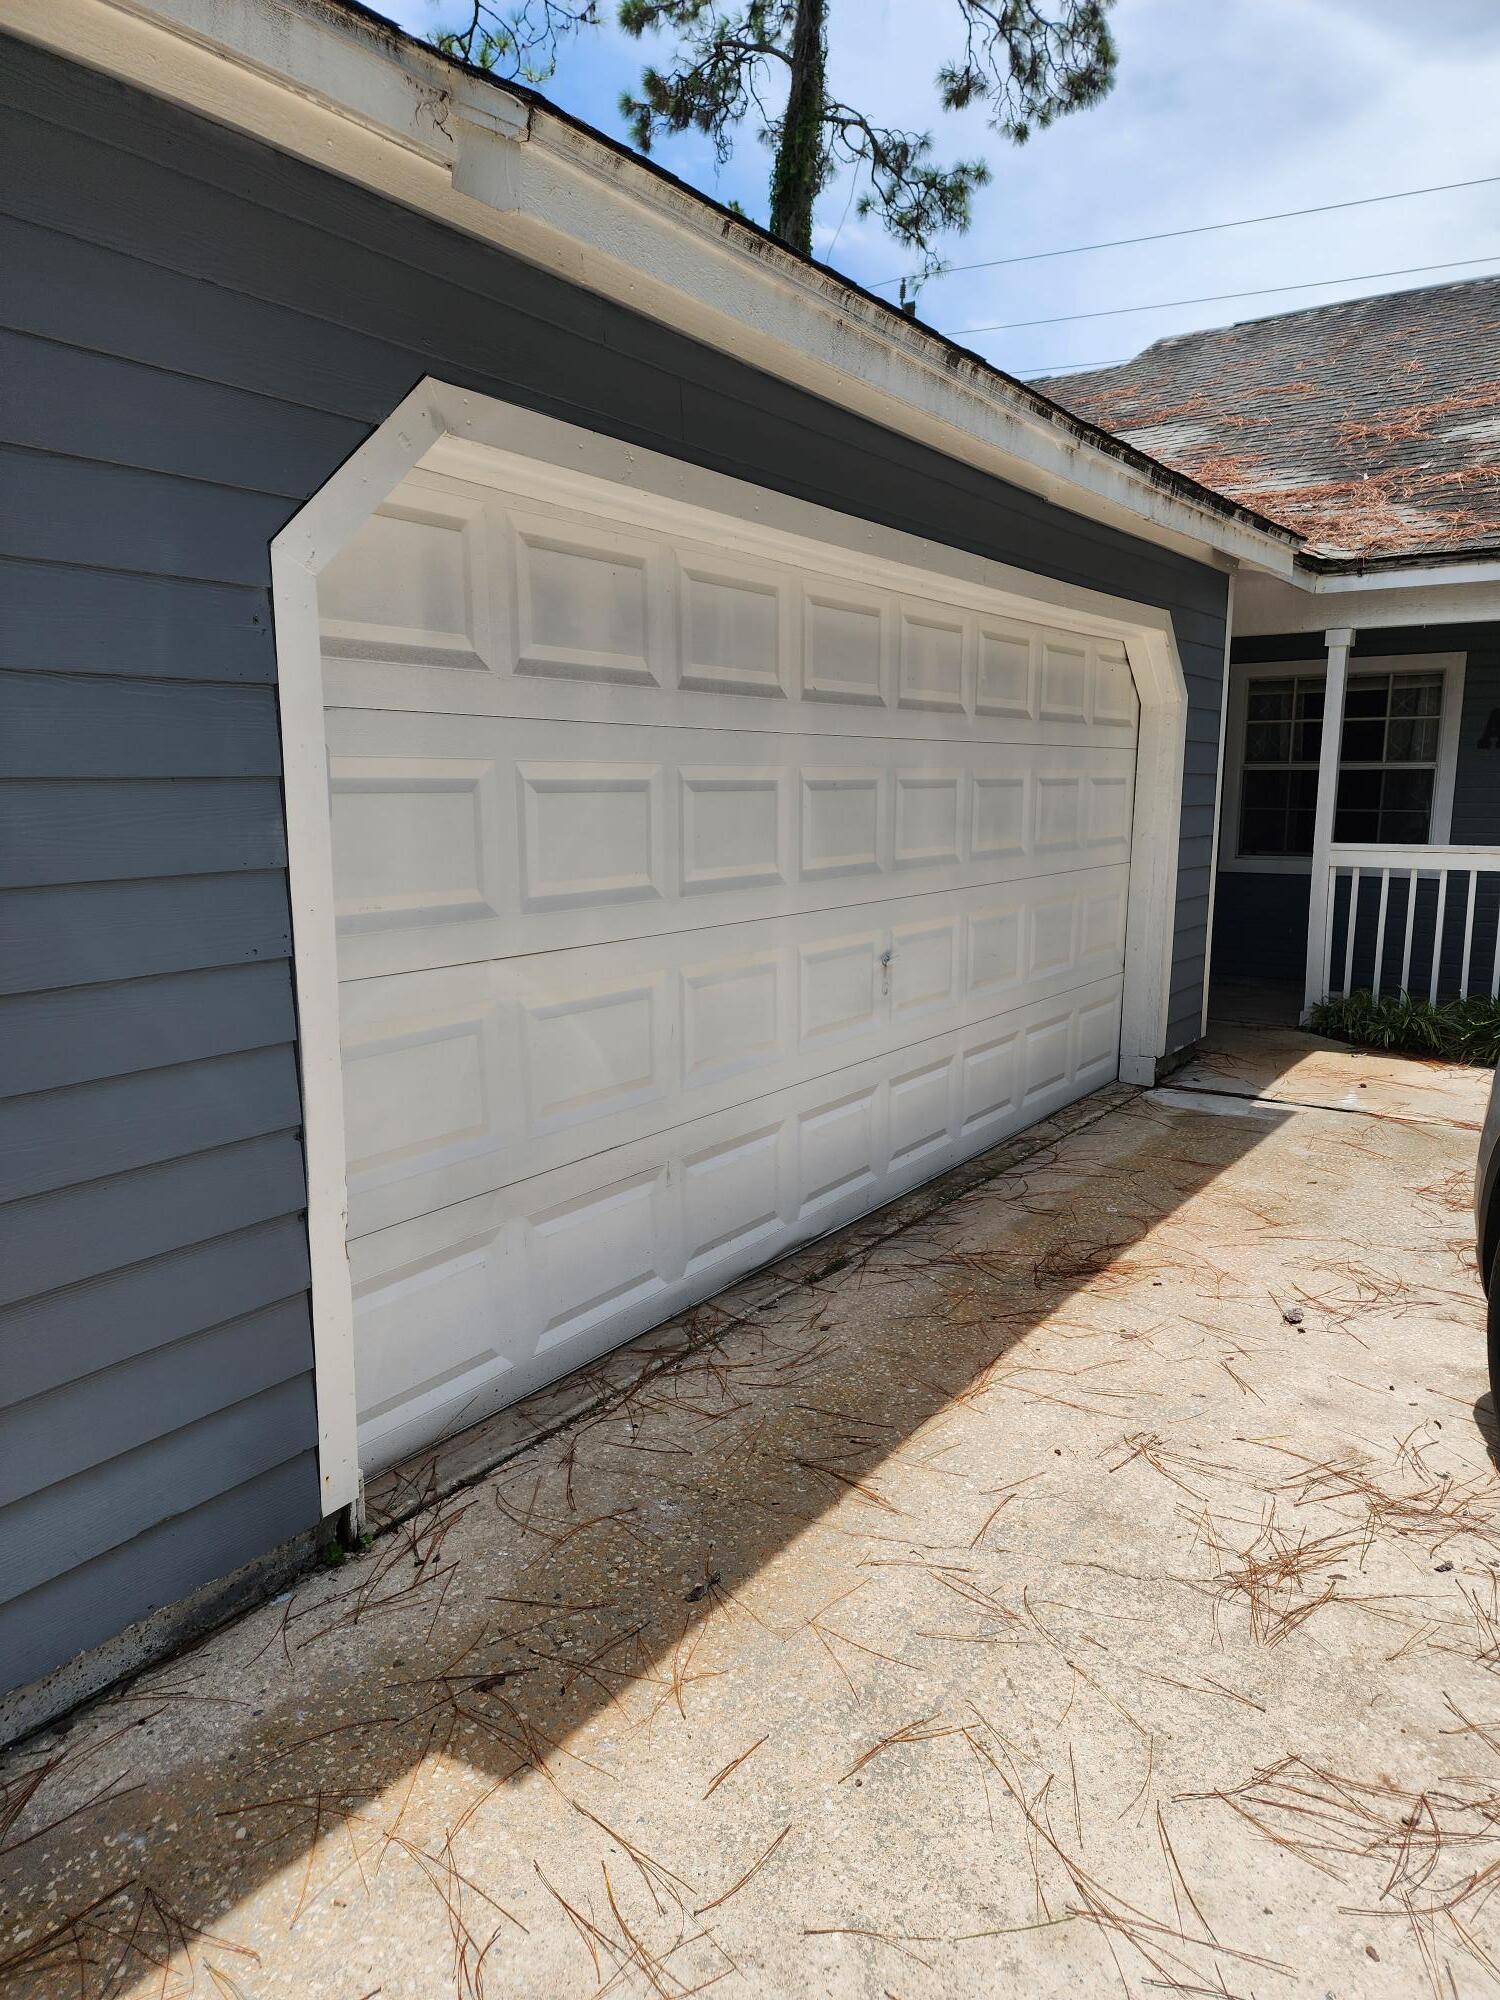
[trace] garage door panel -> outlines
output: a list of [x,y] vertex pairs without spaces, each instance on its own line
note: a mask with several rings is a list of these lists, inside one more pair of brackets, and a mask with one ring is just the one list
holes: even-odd
[[482,496],[459,488],[416,484],[393,496],[362,528],[353,545],[324,570],[318,588],[325,663],[343,657],[457,671],[467,682],[490,671],[505,649],[498,640],[491,545],[494,515]]
[[434,969],[345,984],[342,1011],[351,1235],[355,1236],[577,1158],[670,1129],[952,1029],[996,1020],[1028,1002],[1060,995],[1118,969],[1129,870],[1102,873],[869,906],[831,936],[826,912],[464,967]]
[[545,1384],[795,1243],[836,1227],[1115,1076],[1117,1067],[1138,706],[1123,645],[962,581],[869,557],[859,546],[814,542],[640,491],[623,496],[447,439],[331,565],[320,585],[361,1457],[370,1470]]
[[668,894],[667,845],[672,830],[666,825],[665,776],[661,765],[620,761],[596,762],[582,758],[563,761],[518,760],[514,773],[519,841],[519,900],[521,916],[657,900]]
[[719,731],[611,728],[342,711],[329,717],[331,808],[335,849],[340,976],[350,979],[697,927],[710,897],[718,915],[739,922],[878,900],[900,891],[929,892],[1110,865],[1127,856],[1133,775],[1130,750],[952,745],[941,764],[913,758],[911,745],[850,737],[818,743],[813,762],[802,739]]
[[1100,643],[1095,647],[1091,669],[1089,709],[1091,726],[1096,737],[1101,730],[1135,732],[1139,722],[1139,704],[1124,647]]
[[970,624],[961,613],[935,603],[908,598],[900,602],[897,614],[897,644],[898,654],[897,705],[902,708],[964,714],[973,708]]
[[670,608],[659,548],[614,526],[592,529],[515,509],[506,514],[490,511],[496,533],[510,538],[501,555],[500,574],[514,576],[511,623],[495,628],[504,645],[492,663],[520,675],[651,688],[660,687],[660,665],[668,650]]
[[1105,995],[1081,1004],[1077,1014],[1073,1055],[1076,1073],[1098,1077],[1102,1074],[1113,1076],[1117,1064],[1120,1029],[1120,1000],[1118,995]]
[[682,689],[783,701],[792,694],[796,579],[778,570],[727,558],[722,550],[683,548],[678,553],[674,574],[679,612],[676,685]]
[[[406,996],[407,1006],[372,1024],[360,1040],[345,1043],[344,1060],[346,1153],[350,1183],[356,1186],[372,1174],[428,1170],[435,1159],[449,1160],[486,1149],[494,1143],[494,1105],[501,1099],[498,1015],[485,996],[444,993],[419,1012],[412,1012],[415,995]],[[439,975],[445,987],[453,986],[449,975]]]
[[413,473],[328,568],[322,582],[327,704],[542,715],[608,720],[771,727],[767,703],[795,705],[800,732],[838,732],[843,706],[869,711],[860,726],[873,734],[951,736],[1021,729],[1037,740],[1085,740],[1101,727],[1134,731],[1134,695],[1119,642],[987,612],[979,594],[948,580],[937,589],[874,582],[866,558],[830,547],[798,543],[792,560],[771,560],[697,534],[660,530],[427,471]]
[[[806,582],[801,591],[800,693],[805,701],[816,703],[846,703],[865,708],[889,705],[894,656],[893,607],[889,600],[830,580]],[[838,727],[836,716],[820,725],[827,728]]]
[[680,893],[691,896],[715,894],[723,890],[778,887],[791,880],[794,824],[792,784],[786,771],[769,765],[734,766],[716,764],[678,766],[680,874],[677,885]]
[[[331,652],[324,660],[325,701],[330,713],[351,709],[567,722],[614,722],[776,733],[794,716],[796,731],[806,737],[840,736],[853,727],[869,737],[915,741],[1094,746],[1105,736],[1120,743],[1132,740],[1138,718],[1133,686],[1122,651],[1118,668],[1098,676],[1100,713],[1095,717],[1057,713],[1039,717],[1029,693],[1013,699],[1014,674],[1002,671],[1002,649],[976,640],[975,702],[956,706],[920,697],[898,701],[894,638],[883,637],[884,617],[803,601],[804,615],[816,613],[822,624],[816,655],[802,657],[798,682],[782,700],[738,691],[726,675],[719,686],[661,686],[660,676],[637,671],[633,655],[609,661],[611,672],[532,666],[509,677],[455,667],[441,647],[431,659],[406,658],[398,644],[374,658]],[[883,628],[876,659],[876,626]]]
[[429,1225],[388,1241],[390,1258],[375,1285],[355,1285],[358,1422],[361,1464],[367,1469],[390,1462],[447,1430],[480,1419],[517,1394],[510,1314],[515,1301],[514,1266],[522,1240],[477,1215],[446,1218],[458,1228]]
[[491,761],[456,755],[426,757],[396,754],[349,758],[329,752],[330,811],[337,928],[342,937],[497,920],[516,900],[513,846],[502,834],[498,775]]
[[[352,1240],[362,1461],[369,1470],[448,1429],[472,1422],[703,1297],[780,1249],[835,1228],[1113,1076],[1120,995],[1119,978],[1094,983],[1058,1001],[1035,1003],[1004,1022],[930,1038],[897,1065],[882,1057],[696,1120],[663,1142],[659,1134]],[[419,1385],[407,1407],[392,1390],[402,1375],[403,1340],[412,1350],[404,1366]]]

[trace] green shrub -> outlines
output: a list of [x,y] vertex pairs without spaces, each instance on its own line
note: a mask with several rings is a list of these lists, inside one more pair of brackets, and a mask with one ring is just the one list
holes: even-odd
[[1331,996],[1312,1008],[1309,1023],[1314,1032],[1352,1044],[1484,1067],[1500,1064],[1500,1001],[1481,995],[1434,1004],[1405,992],[1376,998],[1368,991],[1357,991],[1344,996]]

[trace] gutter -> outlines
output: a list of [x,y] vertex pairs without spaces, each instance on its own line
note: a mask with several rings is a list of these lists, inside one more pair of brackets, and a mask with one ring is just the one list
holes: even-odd
[[1408,588],[1436,581],[1450,585],[1468,582],[1494,582],[1500,575],[1500,543],[1486,547],[1406,555],[1330,557],[1303,550],[1296,558],[1297,571],[1305,571],[1310,579],[1308,587],[1316,591],[1329,592],[1358,588],[1372,580],[1384,588]]

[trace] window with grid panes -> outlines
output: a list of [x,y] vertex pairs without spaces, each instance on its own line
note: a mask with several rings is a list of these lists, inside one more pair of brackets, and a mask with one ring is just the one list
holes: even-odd
[[[1430,837],[1441,716],[1442,674],[1430,670],[1350,674],[1347,685],[1333,839],[1356,844],[1426,844]],[[1311,856],[1324,700],[1323,676],[1290,675],[1254,678],[1248,684],[1240,810],[1239,853],[1246,856]]]
[[1251,679],[1248,684],[1238,850],[1242,855],[1311,856],[1324,697],[1323,677],[1293,676]]
[[1436,777],[1443,677],[1437,672],[1392,672],[1350,676],[1347,689],[1333,832],[1335,842],[1411,845],[1429,842]]

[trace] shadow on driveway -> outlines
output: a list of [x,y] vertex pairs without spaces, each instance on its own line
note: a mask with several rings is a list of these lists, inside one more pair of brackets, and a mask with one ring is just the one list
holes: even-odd
[[[442,1498],[472,1439],[407,1469],[384,1497],[415,1510],[340,1570],[309,1581],[0,1764],[0,1987],[20,2000],[142,1992],[172,1963],[176,1987],[244,2000],[275,1988],[349,1996],[497,1991],[687,1993],[750,1969],[751,1991],[904,1992],[890,1962],[849,1969],[837,1950],[935,1950],[877,1914],[892,1893],[942,1913],[945,1946],[1032,1928],[1014,1910],[1060,1815],[1084,1833],[1089,1782],[1118,1788],[1090,1852],[1111,1854],[1124,1819],[1183,1796],[1157,1761],[1187,1730],[1183,1693],[1218,1704],[1204,1757],[1276,1716],[1270,1700],[1234,1691],[1234,1669],[1187,1666],[1188,1645],[1222,1647],[1214,1574],[1158,1573],[1225,1529],[1203,1501],[1228,1447],[1293,1459],[1291,1421],[1324,1422],[1323,1390],[1410,1425],[1408,1382],[1359,1328],[1386,1324],[1393,1293],[1366,1297],[1378,1245],[1350,1264],[1351,1216],[1426,1243],[1419,1214],[1369,1215],[1369,1162],[1396,1161],[1382,1186],[1455,1193],[1454,1141],[1437,1119],[1313,1118],[1302,1141],[1291,1104],[1213,1099],[1210,1071],[1186,1107],[1115,1090],[750,1281],[510,1417],[530,1446]],[[992,1841],[1007,1798],[1022,1827],[1012,1863],[977,1874],[967,1828],[925,1823],[926,1791],[880,1792],[870,1757],[950,1736],[979,1764]],[[1139,1623],[1145,1680],[1125,1700],[1110,1622],[1076,1603],[1092,1570],[1112,1578],[1109,1620]],[[1397,1277],[1400,1311],[1464,1317],[1472,1285]],[[1018,1773],[1042,1753],[1071,1773],[1072,1805],[1042,1808]],[[1208,1982],[1209,1943],[1178,1910],[1176,1944]],[[1313,1390],[1277,1401],[1313,1356]],[[855,1812],[863,1844],[829,1858]],[[1496,1431],[1486,1397],[1473,1410],[1493,1455]],[[1289,1660],[1260,1646],[1243,1678]],[[1217,1880],[1260,1897],[1249,1868]],[[1145,1682],[1169,1689],[1160,1715],[1146,1709]]]

